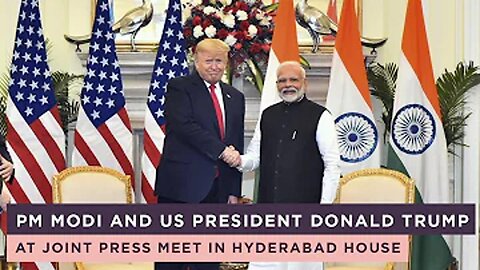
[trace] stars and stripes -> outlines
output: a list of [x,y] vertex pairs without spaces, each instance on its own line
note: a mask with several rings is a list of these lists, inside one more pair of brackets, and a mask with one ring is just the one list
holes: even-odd
[[155,181],[156,172],[160,159],[165,136],[163,128],[165,124],[164,111],[165,94],[168,80],[178,76],[188,75],[188,64],[186,58],[186,54],[181,17],[181,5],[179,0],[170,0],[167,12],[167,19],[164,26],[164,30],[161,39],[152,76],[149,93],[147,99],[147,107],[145,119],[144,142],[144,152],[142,156],[142,192],[144,201],[151,203],[157,202],[152,192]]
[[80,99],[81,105],[76,128],[74,142],[74,148],[72,160],[73,166],[92,165],[112,168],[131,176],[134,184],[134,176],[132,164],[132,133],[129,119],[126,109],[119,63],[116,55],[115,38],[112,29],[108,0],[97,0],[96,14],[90,44],[89,56],[87,62],[87,70]]
[[[60,114],[58,110],[53,87],[51,74],[47,62],[46,48],[40,17],[40,13],[38,0],[21,1],[14,48],[10,72],[11,77],[7,105],[7,119],[8,129],[7,142],[15,168],[15,178],[12,184],[7,186],[12,195],[14,203],[48,203],[52,201],[51,177],[65,168],[65,136],[61,126]],[[31,263],[23,265],[23,269],[54,269],[51,263]]]

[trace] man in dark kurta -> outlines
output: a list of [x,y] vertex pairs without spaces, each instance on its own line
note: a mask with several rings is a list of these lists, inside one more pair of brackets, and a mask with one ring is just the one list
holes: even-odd
[[242,155],[239,169],[243,171],[252,170],[260,166],[260,175],[258,195],[258,203],[332,203],[335,196],[340,174],[339,165],[339,154],[335,128],[332,116],[324,107],[311,101],[305,96],[306,84],[305,71],[298,62],[283,62],[277,70],[277,88],[282,101],[271,106],[264,110],[261,117],[260,128],[256,131],[245,155]]

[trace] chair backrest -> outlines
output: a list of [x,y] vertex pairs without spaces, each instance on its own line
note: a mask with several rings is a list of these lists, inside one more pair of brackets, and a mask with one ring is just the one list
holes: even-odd
[[133,203],[130,176],[121,173],[113,169],[94,166],[69,167],[53,177],[53,199],[54,203]]
[[[53,177],[53,199],[54,203],[132,203],[133,201],[130,176],[121,173],[113,169],[94,166],[69,167]],[[89,264],[85,264],[80,262],[74,263],[63,262],[57,267],[61,270],[81,270],[93,268]],[[109,269],[124,269],[117,266],[117,268],[106,268]],[[145,269],[153,269],[153,263],[151,267]]]
[[[340,179],[339,186],[337,190],[336,203],[369,203],[373,204],[380,203],[414,203],[415,189],[414,181],[405,175],[396,171],[378,168],[379,169],[367,169],[356,171],[346,175]],[[330,267],[326,267],[326,269],[362,269],[362,267],[370,267],[367,269],[377,269],[388,270],[392,269],[399,270],[405,270],[409,269],[409,263],[390,263],[335,263]]]
[[340,181],[335,202],[340,203],[414,203],[414,188],[415,188],[413,180],[401,173],[396,171],[378,168],[380,169],[367,169],[353,172],[344,176]]

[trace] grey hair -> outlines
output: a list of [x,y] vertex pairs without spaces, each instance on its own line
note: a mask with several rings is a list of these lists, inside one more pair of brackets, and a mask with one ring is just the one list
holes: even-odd
[[286,62],[282,62],[278,67],[276,71],[276,75],[277,77],[279,76],[279,72],[282,68],[290,66],[291,67],[298,67],[300,70],[302,78],[305,79],[306,77],[306,72],[305,70],[299,62],[295,61],[284,61]]

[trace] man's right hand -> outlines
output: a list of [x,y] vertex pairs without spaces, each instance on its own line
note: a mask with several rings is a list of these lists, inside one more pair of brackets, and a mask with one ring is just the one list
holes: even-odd
[[0,154],[0,176],[7,182],[9,181],[12,175],[13,171],[13,164],[2,156]]
[[240,165],[241,163],[240,153],[231,145],[227,147],[225,147],[225,148],[223,152],[222,151],[221,159],[228,164],[229,164],[230,167],[236,167]]

